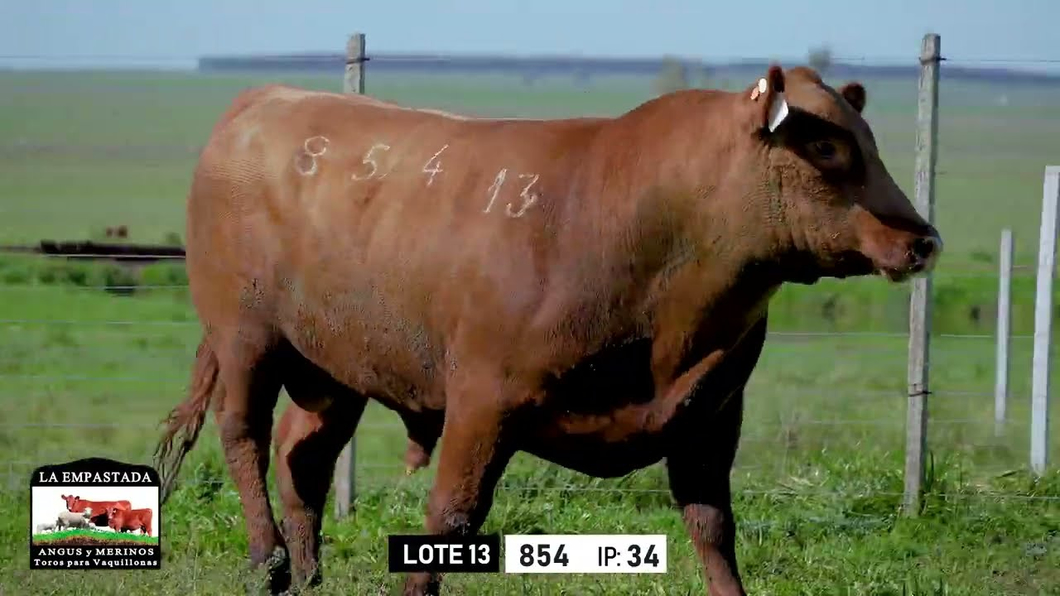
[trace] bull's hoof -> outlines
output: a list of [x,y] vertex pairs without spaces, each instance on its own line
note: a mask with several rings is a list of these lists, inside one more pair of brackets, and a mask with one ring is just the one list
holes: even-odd
[[252,577],[245,585],[247,596],[280,596],[286,593],[291,585],[291,576],[289,560],[286,549],[281,546],[276,546],[269,557],[260,566],[256,566],[252,571]]
[[439,596],[440,590],[440,582],[438,578],[422,573],[414,573],[407,576],[403,591],[403,596]]
[[284,596],[297,596],[304,593],[309,589],[318,586],[322,583],[322,574],[319,567],[315,567],[308,572],[304,572],[296,571],[291,582],[291,586]]

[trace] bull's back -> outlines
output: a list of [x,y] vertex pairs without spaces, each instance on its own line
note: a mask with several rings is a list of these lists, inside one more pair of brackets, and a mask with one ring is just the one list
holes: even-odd
[[570,194],[571,171],[599,121],[589,120],[542,122],[476,120],[386,105],[375,100],[273,87],[246,92],[222,118],[202,154],[189,197],[187,266],[199,317],[212,327],[245,323],[249,316],[280,331],[301,353],[349,386],[373,394],[405,395],[431,393],[449,341],[472,313],[495,312],[500,325],[533,311],[542,299],[547,253],[541,238],[561,213]]

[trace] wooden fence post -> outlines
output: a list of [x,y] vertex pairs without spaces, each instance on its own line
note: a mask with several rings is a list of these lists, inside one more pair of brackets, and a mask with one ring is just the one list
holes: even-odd
[[[356,433],[341,451],[337,460],[333,479],[335,492],[335,516],[340,519],[348,515],[353,508],[355,496],[356,439]],[[365,86],[364,64],[367,59],[365,52],[365,34],[355,33],[348,38],[345,63],[343,93],[363,94]]]
[[365,89],[364,64],[367,60],[365,52],[365,35],[361,33],[353,33],[347,42],[346,61],[344,75],[344,93],[363,94]]
[[1058,216],[1058,204],[1060,200],[1060,166],[1047,166],[1045,170],[1039,241],[1038,263],[1036,285],[1034,342],[1032,379],[1030,464],[1034,474],[1043,475],[1047,462],[1048,432],[1049,372],[1051,333],[1053,277],[1055,268]]
[[[930,324],[932,276],[928,274],[913,281],[911,294],[909,330],[907,429],[903,515],[918,515],[926,446]],[[939,64],[940,60],[940,35],[928,34],[923,37],[920,59],[921,66],[918,89],[918,111],[915,168],[915,208],[930,224],[934,222],[935,169],[937,154]]]
[[1007,413],[1008,383],[1010,374],[1010,361],[1009,356],[1011,341],[1011,285],[1013,262],[1013,238],[1011,229],[1006,228],[1002,230],[999,255],[999,279],[996,333],[996,371],[995,394],[995,436],[1001,436],[1004,432]]

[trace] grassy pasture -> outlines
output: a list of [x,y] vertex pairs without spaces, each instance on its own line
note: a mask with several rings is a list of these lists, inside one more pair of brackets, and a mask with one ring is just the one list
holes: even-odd
[[[1060,471],[1035,482],[1026,471],[1034,273],[1022,270],[1016,279],[1010,422],[1001,436],[994,436],[992,409],[995,246],[1002,226],[1015,229],[1019,264],[1034,263],[1043,165],[1056,161],[1060,122],[1051,112],[1060,90],[959,83],[943,86],[937,217],[948,248],[936,280],[935,336],[932,341],[931,466],[923,516],[912,521],[895,516],[901,498],[905,413],[905,290],[874,279],[785,288],[770,314],[772,335],[748,390],[745,430],[734,477],[740,562],[749,589],[755,594],[1060,594]],[[247,547],[239,501],[227,474],[212,420],[182,472],[183,485],[165,509],[162,571],[83,571],[78,575],[29,571],[26,551],[29,508],[26,482],[34,466],[92,455],[145,463],[159,434],[155,425],[182,397],[199,332],[184,289],[180,267],[153,266],[134,275],[109,267],[0,257],[0,417],[0,511],[0,593],[227,594],[239,592]],[[105,73],[0,73],[0,243],[94,236],[106,225],[126,223],[134,241],[155,242],[183,229],[183,201],[197,149],[228,99],[245,86],[273,80],[257,77]],[[704,587],[690,542],[665,489],[665,471],[656,466],[616,480],[594,480],[521,455],[505,475],[485,531],[507,533],[667,533],[670,569],[666,576],[449,576],[451,594],[703,594]],[[353,520],[325,521],[325,594],[390,594],[400,581],[386,572],[385,535],[419,530],[433,468],[406,479],[401,461],[405,438],[394,415],[372,405],[358,435],[358,512]],[[372,77],[368,89],[383,98],[474,113],[549,116],[620,113],[650,96],[648,80],[603,79],[586,88],[548,79],[529,87],[506,77]],[[903,188],[911,193],[915,82],[868,81],[868,114],[888,165]],[[94,288],[102,284],[162,286],[119,298]],[[287,79],[307,87],[339,89],[338,76]],[[105,427],[103,410],[123,411],[120,428]],[[755,80],[755,72],[746,79],[718,81],[730,89]],[[1060,442],[1053,433],[1051,460],[1060,458]]]
[[130,542],[138,544],[157,544],[157,537],[140,534],[114,532],[102,530],[71,529],[56,532],[35,534],[31,537],[34,543],[59,543],[72,544],[75,539],[87,539],[91,541],[97,541],[101,540],[110,542],[121,543]]

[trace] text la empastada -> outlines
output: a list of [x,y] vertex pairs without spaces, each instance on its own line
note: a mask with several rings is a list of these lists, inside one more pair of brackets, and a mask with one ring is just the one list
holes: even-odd
[[43,484],[93,483],[104,484],[118,483],[123,484],[150,484],[154,481],[148,473],[138,472],[70,472],[64,471],[59,474],[52,472],[48,474],[40,471],[38,481]]

